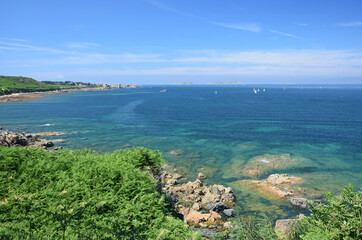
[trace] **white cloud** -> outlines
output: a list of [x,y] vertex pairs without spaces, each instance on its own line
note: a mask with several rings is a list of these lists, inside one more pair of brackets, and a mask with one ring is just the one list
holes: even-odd
[[179,15],[188,17],[195,18],[199,19],[199,17],[194,15],[183,12],[176,9],[168,6],[159,2],[160,1],[152,0],[144,0],[144,2],[146,2],[158,8],[162,9],[166,11],[175,13]]
[[332,68],[328,67],[318,68],[314,68],[292,67],[294,68],[279,66],[248,66],[246,67],[188,67],[144,69],[139,69],[111,70],[107,69],[95,70],[92,69],[78,70],[66,72],[39,72],[30,74],[34,77],[49,79],[56,78],[60,75],[65,78],[74,77],[92,77],[99,76],[97,77],[124,76],[231,76],[254,77],[286,77],[290,76],[307,77],[349,77],[362,76],[362,70],[359,68],[353,68],[349,67],[345,68]]
[[71,54],[71,52],[67,51],[65,51],[53,48],[46,47],[42,47],[31,45],[19,43],[15,42],[3,41],[0,40],[0,48],[1,46],[1,45],[9,47],[7,46],[9,46],[13,48],[15,50],[19,50],[24,51],[24,50],[41,52],[51,54]]
[[301,38],[295,35],[279,31],[275,30],[269,29],[269,33],[270,32],[278,34],[289,37],[297,39],[301,39]]
[[83,49],[96,48],[100,46],[100,45],[96,43],[84,42],[78,42],[74,43],[69,43],[65,45],[69,48],[76,49]]
[[17,38],[6,38],[0,37],[0,40],[12,41],[21,42],[26,42],[26,40]]
[[358,27],[362,26],[362,21],[355,21],[355,22],[339,23],[338,26],[343,27]]
[[[302,50],[288,49],[269,51],[264,50],[246,51],[202,50],[182,50],[169,52],[161,54],[155,53],[103,53],[99,47],[97,52],[81,51],[73,51],[30,45],[17,42],[0,41],[0,50],[8,55],[0,55],[0,65],[3,71],[10,68],[19,69],[49,69],[49,66],[55,66],[59,69],[67,70],[70,72],[38,72],[39,76],[43,74],[57,78],[62,75],[65,79],[69,76],[112,75],[118,76],[127,75],[176,75],[197,76],[201,75],[208,76],[214,75],[219,76],[225,75],[256,76],[305,76],[330,76],[341,75],[362,77],[362,51],[353,49],[347,50],[329,50],[307,49]],[[108,70],[93,70],[106,68]],[[88,70],[75,70],[80,68]]]
[[261,29],[258,24],[254,23],[236,23],[230,24],[214,22],[215,23],[211,23],[214,24],[218,26],[234,29],[247,31],[256,32],[260,32],[261,30]]

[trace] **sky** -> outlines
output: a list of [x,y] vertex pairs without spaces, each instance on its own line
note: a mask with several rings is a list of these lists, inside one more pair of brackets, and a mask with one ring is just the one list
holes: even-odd
[[294,83],[299,84],[362,84],[362,0],[356,0],[255,0],[251,1],[231,0],[63,0],[0,0],[0,75],[23,76],[32,77],[41,81],[79,81],[96,83],[153,84],[170,84],[178,82],[192,82],[201,84],[211,82],[242,82],[248,84]]

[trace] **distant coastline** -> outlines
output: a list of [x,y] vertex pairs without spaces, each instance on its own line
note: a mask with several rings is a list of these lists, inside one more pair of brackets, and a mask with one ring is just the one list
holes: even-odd
[[0,103],[10,102],[25,101],[51,94],[66,93],[72,91],[101,91],[109,89],[130,88],[137,88],[140,86],[136,85],[121,84],[111,85],[103,83],[92,84],[92,83],[75,82],[67,81],[63,82],[51,81],[46,81],[40,82],[34,79],[28,77],[16,76],[4,76],[0,75]]
[[240,82],[210,82],[206,84],[213,85],[244,85],[244,83]]
[[65,89],[53,91],[32,92],[20,93],[14,93],[7,95],[1,95],[0,98],[0,103],[14,102],[18,102],[27,101],[37,98],[52,94],[58,94],[71,92],[76,91],[95,91],[108,90],[106,89],[102,87],[103,88],[89,88],[69,89]]
[[192,82],[176,82],[178,83],[173,83],[173,85],[194,85],[194,83]]

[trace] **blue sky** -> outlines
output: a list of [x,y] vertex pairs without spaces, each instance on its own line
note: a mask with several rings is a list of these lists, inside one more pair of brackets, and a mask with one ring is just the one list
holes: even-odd
[[239,81],[250,84],[257,83],[323,83],[327,84],[362,83],[362,1],[358,0],[341,1],[277,0],[256,0],[250,1],[220,0],[98,0],[57,0],[49,1],[31,0],[2,0],[0,12],[0,75],[30,76],[38,80],[102,82],[112,83],[163,84],[178,82],[189,82],[200,83],[230,81]]

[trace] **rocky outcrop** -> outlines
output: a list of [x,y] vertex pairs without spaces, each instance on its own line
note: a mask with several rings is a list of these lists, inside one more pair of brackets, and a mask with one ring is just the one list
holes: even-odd
[[301,209],[307,209],[309,208],[309,204],[308,204],[307,200],[308,199],[302,198],[292,197],[294,198],[290,198],[290,203],[294,206]]
[[36,137],[31,134],[17,133],[9,131],[0,130],[0,146],[5,146],[9,147],[18,146],[32,146],[38,148],[46,148],[54,146],[53,142],[44,139],[40,139]]
[[274,196],[278,198],[282,198],[291,197],[295,196],[297,189],[295,186],[296,183],[298,183],[302,182],[302,178],[298,177],[289,176],[286,174],[271,174],[267,179],[259,181],[260,180],[243,180],[242,182],[246,184],[249,184],[256,188],[256,190],[260,191],[266,195],[270,195]]
[[235,214],[235,210],[229,208],[234,204],[234,195],[231,188],[220,185],[211,185],[209,186],[198,179],[181,184],[179,181],[182,180],[182,176],[176,173],[164,172],[161,174],[163,186],[163,191],[166,192],[166,198],[170,200],[174,203],[176,212],[182,215],[185,223],[189,225],[204,228],[208,228],[211,226],[218,226],[223,229],[224,222],[222,221],[223,217],[227,218]]
[[183,202],[189,203],[193,203],[197,202],[205,206],[211,203],[216,203],[220,202],[225,203],[232,203],[234,200],[233,190],[229,187],[225,187],[221,185],[214,185],[208,186],[203,184],[201,180],[197,179],[193,182],[189,182],[179,185],[177,179],[172,178],[166,180],[166,184],[163,190],[170,193],[178,199]]

